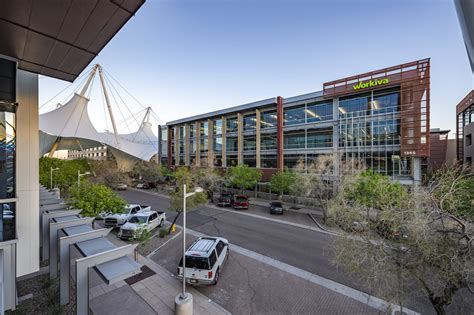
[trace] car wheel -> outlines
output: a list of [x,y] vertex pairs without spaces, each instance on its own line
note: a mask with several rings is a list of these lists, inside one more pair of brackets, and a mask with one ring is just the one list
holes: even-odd
[[212,284],[215,285],[218,283],[219,277],[219,269],[217,269],[214,280]]

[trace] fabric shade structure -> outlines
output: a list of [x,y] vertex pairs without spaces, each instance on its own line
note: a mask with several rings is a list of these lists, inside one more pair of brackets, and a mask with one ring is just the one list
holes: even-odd
[[[148,108],[144,118],[139,128],[136,132],[127,134],[120,134],[116,132],[115,124],[109,103],[108,105],[110,117],[114,126],[114,132],[98,132],[91,122],[88,111],[88,105],[89,99],[84,96],[93,77],[98,69],[101,76],[101,66],[96,65],[92,71],[88,80],[80,93],[75,93],[69,101],[63,105],[58,104],[57,108],[49,112],[40,115],[39,119],[40,139],[40,157],[49,152],[52,153],[57,150],[75,150],[82,151],[87,149],[106,145],[110,150],[116,159],[119,169],[126,171],[131,170],[135,162],[139,160],[149,161],[158,151],[158,139],[153,132],[151,123],[149,121],[149,115],[151,108]],[[106,96],[105,86],[102,87]]]

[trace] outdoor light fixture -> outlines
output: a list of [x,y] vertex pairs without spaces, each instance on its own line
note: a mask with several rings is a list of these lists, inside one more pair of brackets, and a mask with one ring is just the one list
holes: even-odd
[[88,175],[92,174],[90,172],[80,173],[79,169],[78,171],[78,188],[80,185],[80,177]]
[[53,187],[53,172],[57,170],[59,170],[59,168],[52,168],[51,166],[50,171],[50,189],[54,188]]
[[183,250],[182,264],[183,272],[182,287],[182,291],[175,299],[175,314],[192,314],[193,305],[193,301],[191,293],[186,293],[186,280],[185,275],[186,263],[186,258],[185,254],[186,250],[186,199],[196,194],[197,193],[204,192],[204,189],[200,187],[195,187],[194,192],[186,193],[186,184],[183,184]]

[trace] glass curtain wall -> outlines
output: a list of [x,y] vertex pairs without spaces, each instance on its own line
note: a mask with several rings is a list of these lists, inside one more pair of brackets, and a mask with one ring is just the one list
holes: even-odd
[[15,228],[16,204],[13,202],[1,202],[2,199],[6,199],[15,198],[16,194],[16,113],[16,105],[12,104],[0,104],[0,202],[2,209],[0,216],[0,241],[7,241],[15,238]]

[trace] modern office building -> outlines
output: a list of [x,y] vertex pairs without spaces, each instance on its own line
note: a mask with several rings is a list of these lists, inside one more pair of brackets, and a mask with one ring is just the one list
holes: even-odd
[[431,128],[430,131],[430,156],[428,159],[428,168],[434,171],[446,165],[451,165],[456,164],[456,139],[449,139],[450,130],[443,130],[439,128]]
[[331,157],[331,174],[338,175],[340,166],[362,161],[366,166],[381,173],[406,181],[421,181],[422,161],[429,157],[430,71],[430,59],[425,59],[324,83],[322,91],[286,98],[280,96],[173,121],[167,123],[166,136],[161,135],[161,139],[167,139],[167,162],[169,167],[181,165],[193,165],[203,167],[228,167],[244,164],[262,169],[266,179],[279,170],[296,168],[308,172],[313,171],[312,164],[321,156]]
[[96,160],[100,161],[104,161],[111,157],[111,155],[107,147],[108,146],[101,146],[97,147],[94,147],[86,149],[82,150],[84,151],[78,150],[68,150],[67,155],[67,160],[81,159],[85,158],[86,159]]
[[40,270],[39,237],[39,156],[38,101],[38,74],[73,82],[104,47],[138,10],[145,0],[113,1],[50,0],[52,1],[0,1],[0,205],[1,209],[0,214],[0,312],[15,309],[17,301],[17,293],[15,289],[16,278],[35,272]]
[[474,89],[469,94],[464,97],[456,107],[456,115],[457,119],[456,124],[457,153],[457,158],[460,163],[465,163],[469,165],[473,165],[472,162],[474,159],[474,146],[472,142],[473,141],[474,127]]

